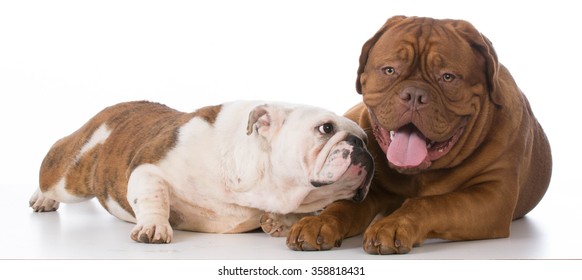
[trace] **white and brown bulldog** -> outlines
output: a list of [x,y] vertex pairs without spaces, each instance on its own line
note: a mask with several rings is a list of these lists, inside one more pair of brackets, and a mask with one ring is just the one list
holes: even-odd
[[367,194],[373,171],[373,161],[365,146],[366,134],[355,122],[320,108],[292,104],[240,101],[202,108],[192,113],[183,113],[160,104],[142,101],[123,103],[104,109],[77,131],[55,143],[43,161],[40,171],[40,187],[30,199],[30,206],[37,212],[57,210],[59,202],[70,203],[83,201],[95,197],[113,215],[125,221],[137,223],[130,235],[134,241],[149,243],[171,243],[174,229],[219,233],[235,233],[248,231],[261,227],[273,236],[284,236],[293,222],[297,220],[296,214],[312,213],[337,200],[348,199],[361,202]]

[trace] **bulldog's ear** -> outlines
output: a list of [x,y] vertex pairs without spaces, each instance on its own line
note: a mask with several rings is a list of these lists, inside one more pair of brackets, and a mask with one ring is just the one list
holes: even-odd
[[284,120],[284,116],[280,113],[281,109],[276,106],[265,104],[255,107],[249,114],[247,128],[247,135],[250,135],[255,132],[264,137],[270,139],[273,134],[278,131]]
[[251,135],[254,131],[255,132],[259,133],[259,129],[263,128],[263,130],[267,129],[270,125],[271,120],[269,114],[267,110],[267,104],[266,104],[255,107],[249,114],[247,128],[247,135]]
[[372,48],[383,34],[390,28],[408,17],[402,16],[396,16],[389,18],[386,22],[374,36],[367,41],[365,43],[362,48],[361,54],[359,58],[359,66],[357,71],[356,90],[359,94],[362,94],[362,73],[364,72],[366,64],[368,59],[369,53]]
[[478,31],[473,25],[468,22],[460,20],[453,21],[453,26],[464,35],[471,46],[474,49],[484,58],[485,64],[485,73],[487,80],[487,84],[489,95],[493,103],[500,106],[504,104],[503,97],[499,90],[498,77],[500,69],[500,66],[497,55],[490,40]]

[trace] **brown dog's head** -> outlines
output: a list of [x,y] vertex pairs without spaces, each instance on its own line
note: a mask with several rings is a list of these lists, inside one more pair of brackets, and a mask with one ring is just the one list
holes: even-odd
[[462,146],[475,147],[485,136],[472,128],[489,125],[482,115],[496,105],[502,105],[503,97],[495,91],[499,65],[496,55],[488,39],[481,35],[469,22],[454,20],[438,20],[427,18],[397,16],[390,18],[378,32],[364,44],[360,58],[356,87],[369,110],[375,136],[380,146],[384,151],[391,166],[403,173],[414,173],[430,168],[444,168],[457,164],[472,151],[465,151]]

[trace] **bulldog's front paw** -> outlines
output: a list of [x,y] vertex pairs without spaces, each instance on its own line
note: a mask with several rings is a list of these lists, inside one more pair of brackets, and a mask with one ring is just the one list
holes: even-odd
[[261,215],[260,221],[260,225],[263,231],[273,237],[283,237],[288,236],[292,223],[286,223],[284,215],[277,214],[271,213],[265,213]]
[[150,223],[142,223],[138,222],[131,232],[131,238],[135,241],[145,243],[153,243],[157,244],[166,243],[170,243],[172,239],[173,234],[173,230],[168,222]]
[[399,218],[388,216],[370,225],[364,234],[364,238],[363,247],[366,252],[370,254],[378,254],[382,255],[389,254],[405,254],[411,251],[413,246],[421,243],[423,240],[418,237],[418,226],[408,219],[403,217]]
[[287,240],[287,245],[290,249],[298,251],[330,250],[334,247],[340,247],[343,237],[340,233],[340,224],[336,217],[329,216],[309,216],[302,219],[292,227]]

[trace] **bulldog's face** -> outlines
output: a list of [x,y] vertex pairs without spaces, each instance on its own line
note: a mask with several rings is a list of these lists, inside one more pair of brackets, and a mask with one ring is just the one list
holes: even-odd
[[270,149],[273,174],[280,179],[288,181],[289,187],[308,187],[308,193],[295,212],[309,212],[320,210],[329,203],[342,199],[350,199],[358,202],[363,200],[367,194],[373,173],[373,160],[365,145],[366,134],[355,122],[319,108],[305,106],[289,107],[284,108],[279,106],[266,105],[257,107],[251,114],[250,123],[254,123],[254,129],[265,137],[265,149]]
[[493,85],[488,84],[496,63],[496,58],[487,40],[483,37],[468,23],[461,21],[396,17],[389,20],[379,32],[363,46],[358,73],[357,88],[369,110],[376,139],[392,167],[403,173],[413,173],[427,169],[438,162],[438,168],[449,166],[463,152],[462,147],[480,112],[484,103],[489,102],[487,93]]

